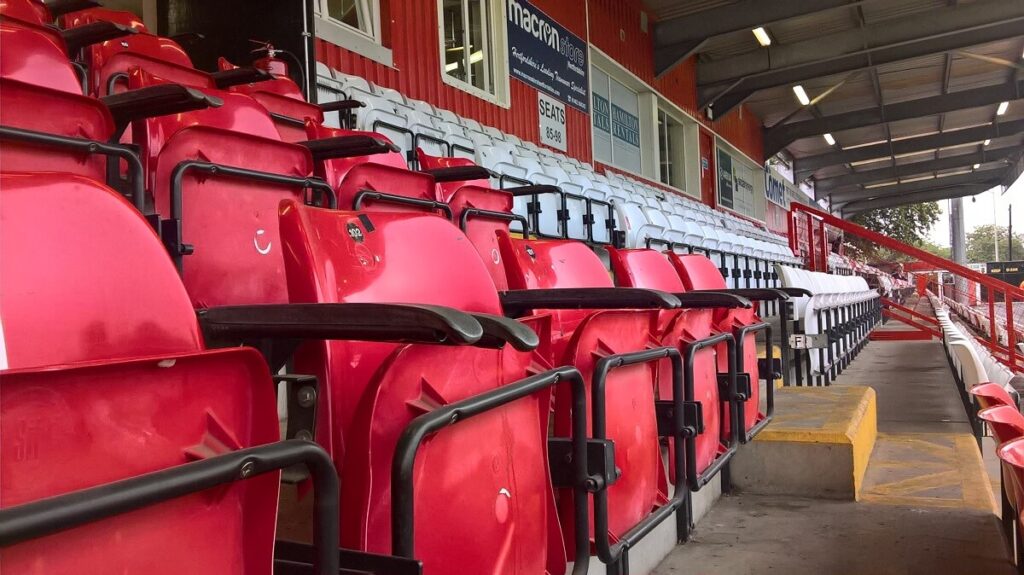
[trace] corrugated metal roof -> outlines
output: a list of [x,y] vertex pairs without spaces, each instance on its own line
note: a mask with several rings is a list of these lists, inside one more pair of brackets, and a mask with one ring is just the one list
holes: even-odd
[[[1021,37],[972,47],[965,52],[951,52],[948,85],[945,86],[947,55],[943,53],[877,66],[877,75],[883,103],[891,104],[976,88],[1001,84],[1009,80],[1013,72],[1011,67],[974,57],[969,54],[1019,62],[1024,42],[1023,32]],[[784,45],[819,38],[826,42],[829,35],[886,21],[951,8],[951,0],[865,0],[857,6],[836,8],[767,25],[775,45]],[[794,122],[812,119],[811,109],[801,109],[789,85],[755,92],[746,102],[748,108],[761,118],[765,126],[775,126],[779,121]],[[826,116],[877,107],[878,101],[871,73],[864,71],[856,74],[817,105],[817,111]],[[710,39],[701,50],[701,65],[714,65],[714,61],[764,49],[757,44],[748,29]],[[733,3],[725,0],[645,0],[645,4],[658,19],[697,14],[709,9]],[[987,124],[994,118],[995,105],[947,113],[941,123],[944,130]],[[890,123],[889,128],[894,138],[918,136],[939,130],[940,115]],[[848,147],[886,140],[888,134],[884,125],[852,129],[834,135],[840,147]],[[788,151],[795,157],[821,154],[833,149],[818,135],[789,144]],[[837,74],[801,82],[812,99],[846,78],[848,74]],[[818,171],[818,177],[848,173],[849,168],[832,166]],[[1024,105],[1014,107],[1001,121],[1024,117]],[[944,150],[937,155],[962,153],[974,148]],[[884,166],[884,160],[859,167],[863,169]],[[958,5],[968,5],[978,0],[958,0]],[[915,160],[911,158],[897,160],[901,163]]]

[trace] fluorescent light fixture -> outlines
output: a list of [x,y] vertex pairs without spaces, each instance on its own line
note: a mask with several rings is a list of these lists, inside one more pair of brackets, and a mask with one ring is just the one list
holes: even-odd
[[991,142],[990,138],[983,141],[983,146],[988,146]]
[[805,106],[809,104],[810,100],[804,89],[801,85],[796,85],[792,88],[800,103]]
[[996,114],[999,115],[1004,115],[1006,112],[1008,108],[1009,103],[1008,101],[1004,101],[999,104]]
[[768,47],[771,43],[771,39],[769,35],[764,27],[758,27],[751,30],[758,42],[762,47]]
[[471,64],[479,62],[483,60],[483,52],[479,50],[471,53],[469,60]]
[[456,61],[451,63],[450,63],[445,66],[445,71],[447,72],[451,72],[459,68],[460,64],[460,62]]
[[831,133],[827,133],[823,135],[823,136],[826,142],[831,146],[835,145],[836,142],[834,138]]
[[980,167],[980,163],[975,163],[972,168],[972,169],[976,170]]

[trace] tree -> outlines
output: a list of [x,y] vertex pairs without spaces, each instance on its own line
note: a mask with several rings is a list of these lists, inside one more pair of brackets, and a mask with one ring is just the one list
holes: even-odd
[[917,247],[930,253],[946,259],[951,259],[951,247],[939,245],[934,243],[929,240],[925,239]]
[[[998,235],[999,261],[1009,260],[1008,231],[1007,227],[988,224],[977,227],[966,235],[966,253],[967,261],[971,263],[981,263],[995,261],[995,235]],[[1013,239],[1013,260],[1024,260],[1024,234],[1016,233]]]
[[[867,211],[853,217],[851,221],[866,228],[903,243],[920,247],[926,242],[926,235],[934,224],[939,220],[941,209],[937,203],[931,202]],[[872,259],[889,261],[895,259],[893,252],[866,240],[858,238],[849,238],[851,242],[863,251],[866,256]]]

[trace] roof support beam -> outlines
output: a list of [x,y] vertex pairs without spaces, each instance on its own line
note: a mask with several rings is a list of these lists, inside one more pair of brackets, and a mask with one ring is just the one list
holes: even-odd
[[958,185],[997,182],[1007,166],[998,166],[959,174],[889,185],[868,188],[860,188],[849,190],[836,190],[822,197],[829,197],[832,204],[846,203],[879,197],[889,197],[919,192],[937,188]]
[[762,0],[741,0],[735,3],[710,9],[686,16],[664,19],[654,26],[655,64],[655,73],[660,76],[697,51],[706,40],[715,36],[746,30],[805,15],[858,4],[861,0],[854,2],[847,0],[788,0],[784,2],[766,2]]
[[987,139],[992,139],[1024,133],[1024,119],[1014,121],[999,123],[904,139],[830,152],[818,155],[795,159],[794,166],[796,181],[802,181],[819,169],[829,166],[889,157],[890,153],[894,155],[899,155],[982,142]]
[[1024,94],[1024,79],[1013,83],[1004,84],[954,92],[947,94],[886,105],[879,108],[871,108],[787,124],[770,128],[764,132],[765,157],[770,157],[791,143],[799,139],[829,133],[835,134],[844,130],[915,118],[937,115],[942,113],[997,104],[1003,101],[1020,99]]
[[1003,160],[1018,155],[1024,148],[1015,145],[996,149],[984,149],[970,153],[893,166],[889,166],[879,169],[867,170],[830,178],[823,179],[815,182],[815,192],[818,197],[824,197],[831,191],[847,186],[868,184],[882,182],[917,175]]
[[991,184],[985,183],[983,184],[973,184],[947,187],[889,198],[880,198],[873,200],[864,200],[843,205],[838,209],[845,220],[862,212],[876,209],[897,207],[904,205],[937,201],[945,199],[976,195],[984,192],[991,188]]
[[714,117],[722,117],[754,91],[797,83],[811,79],[958,49],[1019,36],[1024,20],[1024,3],[1001,0],[981,0],[969,5],[930,11],[887,21],[861,29],[854,29],[819,38],[747,53],[735,57],[699,64],[697,74],[700,106],[712,106]]

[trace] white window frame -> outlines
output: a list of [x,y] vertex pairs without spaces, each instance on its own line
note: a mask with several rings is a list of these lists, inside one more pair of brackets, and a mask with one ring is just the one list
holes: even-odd
[[[448,74],[445,65],[444,0],[437,0],[438,27],[437,32],[439,53],[439,72],[443,83],[504,108],[509,108],[509,78],[508,69],[505,0],[484,0],[488,5],[488,28],[485,33],[484,44],[489,50],[492,60],[492,65],[489,72],[494,93],[488,92]],[[464,33],[468,34],[468,27]],[[464,12],[464,18],[468,19]]]
[[382,45],[381,0],[355,0],[362,8],[362,13],[369,12],[370,16],[369,21],[372,28],[371,34],[328,16],[327,0],[317,0],[313,3],[315,16],[314,21],[316,36],[328,42],[361,55],[389,67],[393,67],[393,55],[391,49]]
[[[661,167],[666,161],[661,156],[659,147],[659,160],[656,180],[669,187],[683,191],[686,187],[686,150],[687,144],[685,134],[686,121],[679,118],[659,100],[657,110],[657,115],[654,128],[660,145],[661,137],[659,123],[662,115],[677,125],[682,133],[674,140],[674,144],[668,152],[672,155],[669,159],[669,172],[672,173],[672,166],[677,166],[680,173],[679,181],[674,181],[670,183],[662,181]],[[666,125],[666,134],[671,135]]]
[[[642,90],[638,89],[636,83],[627,78],[624,82],[623,77],[618,74],[608,72],[608,68],[591,63],[591,69],[596,68],[606,75],[610,81],[616,82],[636,96],[638,104],[638,124],[640,143],[640,170],[633,170],[616,163],[614,159],[614,135],[611,152],[612,156],[611,160],[607,162],[597,159],[595,138],[591,138],[591,152],[594,159],[622,171],[651,181],[660,182],[659,173],[649,174],[644,174],[644,161],[650,157],[651,151],[645,151],[645,137],[649,137],[652,126],[644,120],[641,100]],[[591,107],[593,107],[594,81],[592,70],[588,77],[590,88]],[[655,138],[657,134],[657,115],[653,125]],[[611,85],[608,86],[609,106],[611,105]],[[590,128],[593,132],[593,118],[590,118]]]

